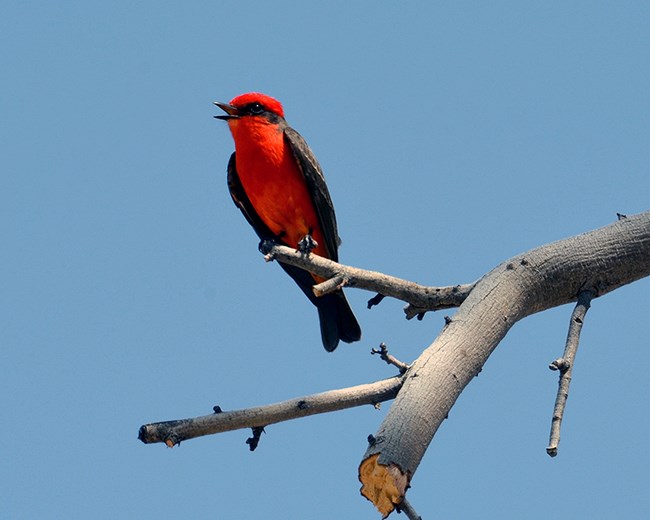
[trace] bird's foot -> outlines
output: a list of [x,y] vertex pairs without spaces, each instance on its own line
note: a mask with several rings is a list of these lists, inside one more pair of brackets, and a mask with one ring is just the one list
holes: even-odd
[[304,255],[309,255],[314,248],[318,247],[318,244],[313,238],[310,234],[306,234],[297,244],[297,250]]
[[263,254],[266,261],[269,262],[274,260],[274,255],[272,252],[273,247],[277,244],[273,239],[263,239],[259,241],[258,250]]

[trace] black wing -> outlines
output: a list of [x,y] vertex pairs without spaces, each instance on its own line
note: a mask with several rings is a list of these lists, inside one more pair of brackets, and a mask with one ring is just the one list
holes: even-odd
[[236,153],[233,152],[228,163],[227,172],[227,181],[230,194],[235,204],[241,211],[247,220],[261,240],[276,240],[280,237],[275,236],[258,215],[243,188],[238,174],[236,170]]
[[309,192],[312,196],[326,244],[325,245],[331,259],[338,262],[338,246],[340,245],[334,208],[325,180],[322,170],[316,158],[304,139],[299,133],[287,126],[284,130],[284,135],[305,178]]

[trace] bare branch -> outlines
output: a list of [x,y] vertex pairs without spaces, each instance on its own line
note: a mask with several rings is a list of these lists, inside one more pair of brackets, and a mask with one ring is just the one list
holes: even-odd
[[362,494],[374,504],[384,517],[391,513],[402,500],[430,442],[463,390],[482,368],[489,356],[514,324],[528,315],[574,301],[585,287],[594,288],[599,296],[650,274],[650,211],[620,220],[603,228],[539,247],[502,263],[481,279],[440,334],[409,368],[404,384],[369,446],[359,466],[359,478],[362,484]]
[[[300,267],[324,278],[342,277],[350,285],[407,301],[418,316],[428,310],[460,306],[435,340],[401,376],[351,388],[332,391],[256,408],[227,412],[191,419],[149,424],[140,428],[139,437],[145,443],[164,442],[170,447],[186,439],[242,428],[258,428],[282,421],[367,404],[374,404],[396,398],[377,433],[368,437],[369,445],[359,466],[359,479],[362,484],[361,493],[373,503],[385,517],[403,504],[407,489],[431,440],[465,387],[482,369],[489,356],[514,324],[528,315],[580,299],[578,305],[587,308],[591,299],[650,275],[650,212],[627,217],[606,227],[540,247],[515,257],[499,265],[474,284],[465,286],[467,293],[455,287],[434,288],[422,286],[378,273],[349,267],[312,255],[305,255],[283,246],[273,246],[267,257]],[[568,351],[553,364],[559,369],[569,373],[576,353]]]
[[[473,284],[439,287],[424,286],[374,271],[370,271],[340,264],[313,254],[305,255],[289,247],[280,245],[274,245],[268,249],[264,249],[266,261],[273,259],[281,262],[299,267],[324,278],[337,280],[331,283],[325,282],[318,285],[315,292],[318,296],[338,287],[342,283],[349,287],[354,287],[374,292],[401,300],[417,308],[419,314],[429,311],[458,307],[462,303],[474,286]],[[381,299],[373,299],[375,305]]]
[[168,421],[143,425],[140,429],[138,438],[145,443],[164,443],[171,447],[185,440],[207,435],[240,429],[261,427],[280,422],[307,416],[335,411],[368,404],[373,405],[392,399],[396,396],[403,382],[403,375],[375,382],[343,389],[338,389],[268,405],[253,408],[231,411],[221,411],[221,407],[215,407],[215,414],[193,418]]
[[590,305],[591,301],[595,296],[595,290],[583,290],[579,294],[577,303],[572,313],[568,334],[563,357],[552,362],[549,367],[552,370],[559,370],[560,374],[558,388],[551,425],[549,444],[546,450],[549,456],[553,457],[557,455],[562,421],[568,396],[574,362],[579,344],[580,335],[585,317]]

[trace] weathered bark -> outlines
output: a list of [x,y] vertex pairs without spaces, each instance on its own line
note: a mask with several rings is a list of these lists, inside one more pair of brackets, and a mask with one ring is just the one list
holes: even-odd
[[650,211],[636,216],[625,218],[603,228],[537,248],[504,262],[479,280],[442,332],[411,366],[404,384],[363,458],[358,471],[363,493],[386,517],[400,503],[423,456],[436,431],[467,384],[478,374],[492,352],[514,323],[529,315],[576,300],[581,291],[590,290],[599,296],[650,274]]
[[339,389],[293,399],[274,404],[239,410],[221,411],[217,406],[214,414],[193,418],[175,420],[153,423],[141,426],[138,437],[143,442],[148,444],[164,442],[167,446],[172,447],[183,441],[202,436],[245,428],[263,427],[272,424],[311,415],[330,412],[363,405],[374,405],[394,398],[403,382],[402,375],[376,382],[343,389]]

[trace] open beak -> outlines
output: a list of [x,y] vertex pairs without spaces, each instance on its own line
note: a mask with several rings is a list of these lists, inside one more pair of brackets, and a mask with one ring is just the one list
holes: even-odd
[[225,103],[215,102],[213,103],[227,113],[224,115],[218,115],[214,116],[215,118],[227,121],[231,119],[235,119],[239,117],[238,110],[237,108],[231,105]]

